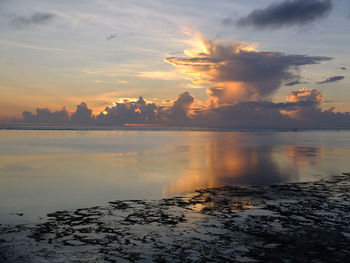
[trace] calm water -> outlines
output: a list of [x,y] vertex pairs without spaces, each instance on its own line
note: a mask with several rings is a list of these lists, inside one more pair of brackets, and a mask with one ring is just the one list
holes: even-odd
[[[254,184],[263,185],[295,181],[309,181],[350,170],[350,132],[256,132],[154,131],[60,131],[0,130],[0,223],[31,221],[49,212],[66,209],[102,205],[109,201],[120,199],[155,199],[191,191],[200,188],[239,184],[244,185]],[[24,212],[23,216],[15,215]]]

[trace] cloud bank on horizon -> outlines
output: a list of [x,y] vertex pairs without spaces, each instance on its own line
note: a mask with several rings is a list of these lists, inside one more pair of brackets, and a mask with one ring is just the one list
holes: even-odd
[[180,94],[171,107],[166,107],[158,105],[154,103],[147,103],[143,97],[139,97],[137,101],[127,101],[115,103],[115,105],[107,108],[95,117],[87,104],[83,102],[77,106],[75,111],[70,115],[65,108],[59,111],[52,112],[47,108],[37,108],[35,114],[24,110],[22,119],[15,119],[11,122],[19,124],[24,123],[49,124],[47,123],[61,124],[102,125],[110,126],[121,125],[158,125],[175,126],[243,128],[350,128],[350,112],[337,112],[333,107],[322,111],[321,106],[325,96],[317,89],[311,89],[303,88],[299,90],[293,90],[287,97],[285,102],[276,103],[271,101],[263,100],[255,100],[204,108],[193,107],[195,102],[195,98],[187,92]]

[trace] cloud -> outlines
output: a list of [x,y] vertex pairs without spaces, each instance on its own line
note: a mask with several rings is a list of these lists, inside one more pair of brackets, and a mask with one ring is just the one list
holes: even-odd
[[254,27],[258,29],[269,28],[279,28],[285,26],[303,25],[308,24],[316,20],[321,19],[327,17],[332,9],[332,4],[331,0],[288,0],[281,2],[273,3],[264,9],[258,9],[254,10],[249,14],[245,17],[238,20],[237,25],[240,26],[250,26]]
[[111,40],[117,37],[115,36],[117,35],[110,34],[112,35],[107,36],[106,38],[107,40]]
[[311,128],[350,128],[350,116],[349,112],[342,113],[340,112],[336,112],[334,108],[330,108],[322,111],[321,105],[325,97],[319,90],[315,89],[309,89],[303,88],[303,89],[291,92],[287,97],[287,101],[295,103],[306,102],[314,102],[306,107],[294,107],[281,112],[284,114],[295,120],[297,120],[297,124],[302,127]]
[[68,112],[67,112],[65,108],[64,108],[60,111],[56,111],[52,112],[47,108],[37,108],[36,110],[36,114],[32,114],[31,112],[25,111],[22,114],[23,118],[23,122],[39,123],[54,122],[65,122],[69,120]]
[[4,40],[0,40],[0,44],[4,44],[4,45],[17,47],[26,49],[41,50],[48,51],[61,52],[65,52],[72,51],[74,50],[60,48],[50,47],[40,46],[27,44],[22,42],[12,41]]
[[232,104],[244,101],[254,101],[262,99],[276,91],[281,86],[283,82],[294,80],[300,78],[298,70],[300,66],[307,65],[316,64],[332,59],[328,57],[318,56],[294,55],[289,55],[277,52],[265,51],[256,51],[253,47],[240,43],[232,43],[226,44],[205,40],[201,40],[201,50],[186,50],[187,57],[169,57],[164,60],[181,69],[182,73],[186,74],[190,78],[194,84],[203,83],[207,83],[211,84],[207,91],[211,105],[216,106],[228,104]]
[[43,12],[36,12],[29,16],[18,16],[11,20],[10,23],[13,27],[17,29],[21,29],[29,27],[35,25],[44,25],[48,24],[55,18],[55,14],[51,13]]
[[164,116],[166,120],[175,121],[185,121],[190,119],[188,114],[190,108],[194,102],[194,97],[187,92],[183,92],[185,93],[180,94],[176,100],[174,102],[173,106],[162,114]]
[[302,89],[293,91],[287,96],[287,100],[288,102],[292,102],[311,101],[319,103],[323,101],[324,97],[325,96],[321,94],[319,90],[315,89],[311,89],[303,88]]
[[105,123],[121,125],[121,124],[132,123],[147,122],[152,123],[158,121],[160,121],[161,117],[162,107],[158,106],[153,103],[147,103],[144,98],[140,96],[137,101],[132,101],[126,100],[122,102],[116,103],[115,102],[115,106],[108,107],[96,117],[96,120],[101,123]]
[[295,109],[299,109],[309,107],[315,104],[315,102],[311,101],[276,103],[269,101],[251,101],[247,102],[242,102],[232,105],[221,106],[204,110],[205,111],[198,112],[196,117],[198,120],[199,126],[214,127],[241,128],[293,128],[300,127],[300,123],[296,118],[292,118],[287,114],[283,113],[283,111]]
[[227,17],[225,18],[221,21],[221,25],[226,26],[230,26],[235,24],[235,20],[234,19],[230,17]]
[[[36,114],[24,112],[22,121],[29,122],[49,122],[53,119],[73,123],[87,123],[91,125],[108,125],[112,126],[125,125],[155,125],[209,127],[254,128],[350,128],[350,113],[336,112],[334,108],[323,110],[324,95],[318,90],[305,88],[291,91],[284,102],[272,102],[270,95],[284,84],[291,86],[299,84],[302,77],[300,67],[306,65],[318,64],[332,58],[321,56],[291,55],[278,52],[266,51],[257,51],[254,45],[249,45],[242,43],[224,43],[198,39],[193,50],[185,50],[186,57],[169,57],[164,60],[177,67],[184,78],[191,80],[193,84],[207,86],[208,102],[200,102],[188,92],[183,92],[176,98],[171,106],[166,106],[147,101],[141,96],[137,99],[121,99],[112,106],[107,107],[97,116],[92,115],[92,110],[83,102],[78,105],[74,113],[69,117],[67,112],[59,114],[51,113],[49,109],[38,109]],[[145,72],[144,76],[162,75],[157,72]],[[53,114],[60,117],[52,118]]]
[[268,100],[246,101],[228,105],[218,105],[217,107],[193,106],[198,104],[194,97],[187,92],[180,94],[171,107],[166,107],[148,102],[142,97],[132,101],[126,99],[110,107],[106,107],[105,110],[95,117],[92,112],[85,103],[79,104],[70,118],[65,108],[60,111],[52,112],[48,108],[37,109],[35,114],[25,111],[22,119],[13,120],[17,123],[25,122],[28,123],[77,123],[81,124],[114,126],[125,125],[150,125],[185,126],[219,128],[286,128],[290,129],[315,128],[350,128],[350,116],[349,112],[336,112],[334,108],[323,110],[322,105],[325,97],[318,89],[311,89],[303,88],[298,90],[294,90],[286,97],[286,101],[282,102],[273,102]]
[[190,120],[189,112],[194,101],[194,97],[187,92],[180,94],[171,107],[160,106],[153,103],[146,102],[143,97],[140,96],[136,101],[125,100],[122,102],[115,103],[115,105],[110,107],[106,107],[104,111],[99,114],[96,118],[97,122],[104,123],[115,124],[120,125],[130,123],[172,123],[185,122]]
[[77,105],[76,111],[69,117],[69,115],[65,107],[61,108],[63,110],[51,112],[51,110],[47,108],[37,108],[35,114],[27,111],[23,111],[22,115],[24,119],[17,120],[15,121],[30,123],[69,123],[67,122],[82,123],[91,122],[95,120],[94,116],[92,114],[92,110],[88,108],[86,103],[82,102],[81,104]]
[[295,80],[284,84],[286,86],[293,86],[301,84],[305,84],[307,82],[302,82],[299,80]]
[[174,80],[181,79],[181,75],[174,71],[144,71],[138,73],[138,77],[150,79],[169,80]]
[[196,112],[195,118],[198,126],[213,127],[242,128],[287,128],[291,129],[322,128],[350,128],[350,114],[347,112],[343,113],[337,112],[332,108],[323,111],[321,105],[324,99],[324,95],[317,89],[304,89],[292,91],[287,97],[286,102],[275,103],[270,101],[256,101],[242,102],[231,105],[220,106],[215,108],[211,108]]
[[73,114],[72,113],[71,120],[74,122],[90,122],[94,120],[94,118],[92,115],[92,110],[88,108],[87,104],[83,102],[81,104],[77,105],[76,110]]
[[318,83],[318,84],[322,84],[334,82],[342,80],[346,77],[342,76],[332,76],[334,77],[327,78],[326,80],[319,82]]
[[[305,103],[307,107],[301,107],[293,106],[282,110],[282,113],[288,116],[293,119],[302,120],[308,120],[308,116],[312,113],[321,113],[322,111],[320,105],[323,101],[325,96],[317,89],[313,89],[301,88],[303,89],[293,91],[288,95],[286,99],[288,103],[296,104]],[[313,121],[311,118],[309,121]]]

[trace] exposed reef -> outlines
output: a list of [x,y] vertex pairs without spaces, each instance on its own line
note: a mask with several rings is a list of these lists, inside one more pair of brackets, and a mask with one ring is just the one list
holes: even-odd
[[350,172],[342,175],[315,182],[295,183],[267,186],[237,187],[224,187],[199,190],[189,195],[153,201],[145,200],[114,201],[105,206],[100,206],[69,211],[59,211],[48,215],[49,220],[33,225],[0,225],[0,262],[221,262],[346,262],[350,257]]

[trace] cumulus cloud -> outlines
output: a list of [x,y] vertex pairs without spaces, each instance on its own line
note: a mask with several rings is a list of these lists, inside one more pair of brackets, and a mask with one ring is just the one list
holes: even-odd
[[110,107],[106,107],[104,111],[99,114],[96,118],[97,121],[101,123],[118,124],[148,122],[152,123],[160,120],[161,118],[162,107],[158,106],[154,103],[147,103],[144,98],[140,96],[137,101],[130,101],[126,100],[122,102],[115,103],[115,105]]
[[290,102],[310,101],[316,102],[319,103],[323,101],[324,97],[324,95],[320,93],[320,91],[316,89],[312,89],[302,88],[303,89],[292,91],[287,97],[287,101]]
[[253,101],[251,102],[243,102],[232,105],[221,106],[203,111],[198,113],[198,117],[199,123],[204,126],[213,127],[247,128],[263,128],[274,127],[272,128],[287,127],[291,124],[291,118],[280,113],[279,105],[275,105],[274,103],[267,101]]
[[46,122],[65,122],[69,120],[68,112],[67,112],[65,108],[64,108],[60,111],[56,111],[52,112],[47,108],[37,108],[35,114],[30,113],[32,112],[24,111],[22,114],[24,123],[25,122],[39,123]]
[[185,121],[189,119],[189,110],[192,105],[194,102],[194,97],[187,92],[183,92],[185,93],[180,94],[176,100],[175,100],[173,105],[171,108],[164,112],[163,116],[164,116],[166,120],[177,121]]
[[72,115],[71,118],[72,121],[77,122],[90,122],[94,120],[94,118],[92,115],[92,110],[88,108],[87,104],[83,102],[81,104],[77,105],[76,110]]
[[342,76],[335,76],[328,78],[325,80],[317,83],[320,84],[324,84],[338,81],[342,80],[346,77]]
[[340,112],[336,112],[334,108],[330,108],[322,111],[321,104],[324,100],[324,96],[319,90],[315,89],[309,89],[303,88],[303,89],[291,92],[287,98],[287,101],[295,103],[306,102],[306,101],[314,103],[306,107],[293,107],[287,110],[281,112],[287,115],[291,118],[297,120],[299,125],[303,125],[304,127],[321,128],[349,128],[350,120],[350,116],[349,112],[342,113]]
[[114,105],[115,106],[108,107],[96,117],[92,115],[92,112],[84,102],[78,105],[75,112],[69,117],[65,107],[60,111],[52,112],[47,108],[42,109],[38,108],[35,114],[25,111],[21,120],[15,120],[19,122],[46,123],[50,122],[61,123],[87,123],[91,125],[126,125],[130,124],[141,125],[158,125],[181,126],[242,128],[346,128],[350,128],[350,114],[347,112],[336,112],[334,108],[323,110],[322,103],[325,97],[319,90],[303,88],[304,89],[294,90],[286,97],[286,101],[278,103],[266,100],[248,101],[227,105],[220,105],[216,107],[192,107],[196,102],[195,98],[187,92],[181,93],[170,108],[147,102],[141,97],[134,101],[125,100]]
[[251,26],[259,29],[264,28],[279,28],[284,26],[303,25],[308,24],[316,20],[327,17],[332,9],[332,4],[331,0],[288,0],[281,2],[273,3],[264,9],[258,9],[254,10],[249,14],[245,17],[238,20],[237,25],[240,26]]
[[55,18],[55,14],[51,13],[43,12],[36,12],[29,16],[17,16],[9,22],[14,28],[21,29],[29,27],[35,25],[44,25],[48,24]]
[[311,89],[303,88],[301,89],[292,91],[286,98],[287,102],[292,103],[298,104],[303,103],[308,103],[307,107],[299,107],[293,106],[289,108],[283,109],[282,113],[286,114],[287,115],[293,119],[302,120],[303,120],[307,119],[310,112],[321,112],[320,105],[323,100],[324,100],[324,96],[320,91],[316,89]]
[[220,106],[215,108],[211,108],[197,112],[196,119],[200,126],[213,127],[246,128],[296,128],[300,129],[305,128],[350,128],[350,114],[347,112],[343,113],[337,112],[332,108],[326,110],[322,110],[321,104],[324,100],[324,96],[319,90],[302,88],[304,89],[292,91],[287,97],[286,102],[275,103],[270,101],[256,101],[242,102],[231,105]]
[[244,128],[294,128],[307,127],[295,116],[291,116],[291,112],[296,109],[303,109],[313,107],[318,102],[305,100],[306,101],[290,102],[284,102],[276,103],[269,101],[256,101],[242,102],[231,105],[219,106],[219,107],[207,109],[203,111],[198,112],[195,118],[200,125],[200,126],[217,127]]
[[193,83],[197,83],[206,82],[211,84],[207,91],[210,98],[210,103],[214,106],[237,103],[243,101],[260,100],[276,91],[284,82],[297,79],[299,78],[298,68],[304,65],[319,64],[332,58],[320,56],[290,55],[277,52],[263,51],[256,51],[253,47],[239,43],[234,43],[224,44],[205,40],[201,40],[202,46],[202,50],[185,52],[189,57],[172,57],[166,58],[166,61],[181,69],[183,73],[187,74],[191,79]]
[[191,107],[194,101],[194,97],[187,92],[180,94],[171,107],[160,106],[153,103],[146,102],[143,97],[140,96],[137,101],[132,101],[126,100],[122,102],[115,103],[115,106],[108,107],[96,117],[96,122],[114,124],[120,125],[130,123],[176,123],[180,122],[182,123],[190,120],[190,113]]

